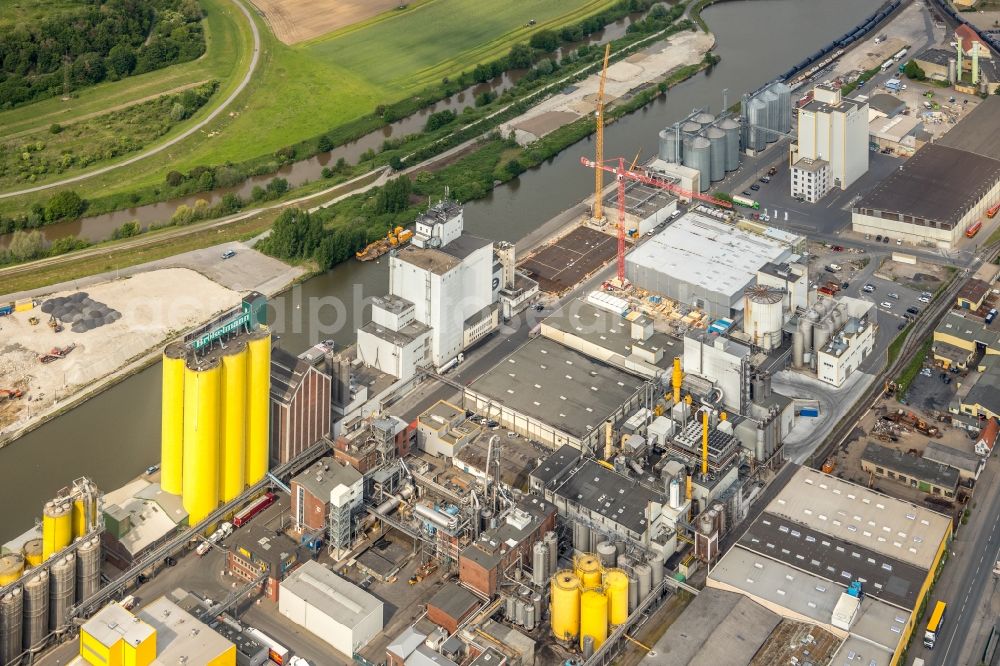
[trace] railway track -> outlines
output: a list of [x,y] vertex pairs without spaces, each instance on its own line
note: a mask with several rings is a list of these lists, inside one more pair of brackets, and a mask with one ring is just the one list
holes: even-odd
[[[917,351],[942,318],[951,308],[965,280],[964,276],[956,275],[947,287],[917,321],[916,325],[911,331],[899,354],[893,363],[876,376],[876,379],[845,417],[832,431],[806,462],[808,466],[817,469],[850,435],[866,412],[872,408],[884,391],[885,383],[888,379],[896,376],[908,363],[913,353]],[[989,263],[995,260],[1000,251],[1000,244],[994,244],[984,253],[984,263]]]

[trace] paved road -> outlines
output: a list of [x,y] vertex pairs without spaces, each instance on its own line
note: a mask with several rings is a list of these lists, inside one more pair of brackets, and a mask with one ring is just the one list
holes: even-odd
[[[975,652],[982,649],[982,637],[975,634],[973,620],[985,595],[992,590],[992,569],[1000,554],[1000,464],[995,453],[977,483],[977,491],[973,498],[976,505],[971,511],[969,523],[961,527],[958,535],[951,545],[953,555],[935,589],[933,600],[944,599],[949,605],[943,634],[934,650],[927,650],[920,645],[913,649],[914,657],[922,656],[929,666],[964,666],[979,662]],[[919,627],[921,639],[925,625]],[[988,633],[989,625],[981,629]]]
[[0,193],[0,199],[36,192],[80,181],[130,165],[159,153],[189,137],[199,131],[223,112],[248,85],[258,65],[260,53],[260,35],[256,24],[251,15],[240,0],[231,0],[249,22],[253,37],[253,51],[250,66],[239,84],[225,100],[204,119],[177,136],[157,146],[123,161],[68,178],[20,190]]

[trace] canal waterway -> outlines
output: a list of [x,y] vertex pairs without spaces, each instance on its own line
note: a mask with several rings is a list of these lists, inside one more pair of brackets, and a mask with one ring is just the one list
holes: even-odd
[[[158,362],[0,450],[0,543],[30,527],[46,499],[77,476],[90,475],[102,489],[115,489],[159,460],[161,368]],[[722,2],[706,9],[702,14],[717,36],[716,52],[723,58],[717,66],[670,90],[664,98],[605,129],[605,155],[648,158],[657,151],[657,131],[697,107],[708,105],[713,113],[721,110],[723,89],[728,89],[731,104],[745,91],[754,90],[851,28],[880,4],[877,0],[747,0]],[[318,341],[331,338],[343,346],[351,343],[364,315],[364,300],[387,290],[387,260],[367,263],[347,262],[292,289],[272,301],[273,327],[284,348],[296,354]],[[580,165],[580,157],[594,153],[591,140],[580,143],[465,208],[466,232],[498,240],[517,240],[586,197],[593,185],[592,173]]]

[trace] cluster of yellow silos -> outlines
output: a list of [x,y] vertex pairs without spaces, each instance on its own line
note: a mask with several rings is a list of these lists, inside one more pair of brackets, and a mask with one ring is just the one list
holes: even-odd
[[248,485],[258,482],[268,472],[268,439],[271,341],[269,332],[264,328],[251,332],[247,338],[229,342],[220,354],[197,358],[180,342],[164,349],[161,439],[161,486],[164,491],[181,497],[191,525],[199,523],[218,506],[239,496]]
[[565,641],[579,640],[580,649],[584,650],[585,639],[591,638],[594,651],[607,639],[609,627],[624,623],[628,616],[628,594],[629,582],[627,574],[619,568],[604,568],[599,557],[593,554],[585,553],[575,558],[573,570],[561,570],[552,577],[550,585],[550,614],[552,631],[556,638]]

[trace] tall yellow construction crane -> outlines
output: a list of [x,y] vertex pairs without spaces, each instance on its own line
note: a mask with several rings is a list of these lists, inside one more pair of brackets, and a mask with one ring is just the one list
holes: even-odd
[[[605,83],[610,52],[610,42],[606,47],[596,103],[596,146],[595,163],[600,166],[603,161],[604,104]],[[603,216],[602,205],[603,175],[603,170],[598,167],[595,171],[595,185],[594,220],[601,220]]]

